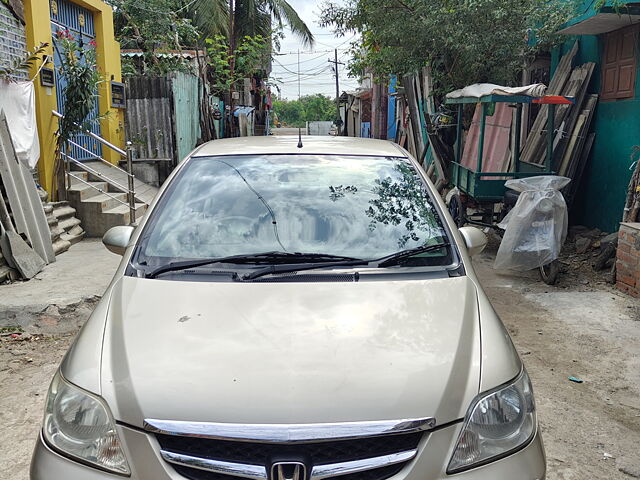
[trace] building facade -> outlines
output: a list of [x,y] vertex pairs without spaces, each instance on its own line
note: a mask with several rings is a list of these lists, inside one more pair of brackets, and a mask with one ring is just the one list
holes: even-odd
[[[32,50],[43,42],[49,44],[47,51],[50,61],[45,66],[52,75],[46,76],[41,73],[34,81],[36,93],[36,109],[41,155],[38,164],[39,181],[45,190],[51,191],[54,181],[54,160],[58,122],[52,111],[64,111],[64,76],[59,70],[61,52],[57,44],[58,32],[67,31],[80,43],[95,45],[98,67],[104,79],[99,88],[95,110],[91,116],[102,118],[93,125],[92,131],[120,148],[124,147],[124,130],[123,99],[120,95],[121,69],[120,62],[120,47],[114,37],[113,16],[112,8],[100,0],[24,0],[24,14],[27,49]],[[115,164],[122,158],[111,149],[103,148],[97,141],[87,135],[80,135],[75,140],[82,148],[74,149],[70,154],[79,160],[87,159],[98,155]],[[33,78],[38,71],[40,64],[34,66],[29,75]]]
[[571,48],[575,41],[579,40],[579,49],[574,63],[596,62],[596,64],[589,91],[600,95],[592,127],[596,135],[591,154],[575,204],[572,221],[609,232],[616,231],[622,218],[627,188],[631,175],[634,147],[640,144],[640,81],[638,55],[640,24],[640,8],[628,2],[608,2],[596,8],[597,3],[589,0],[578,6],[575,16],[559,32],[568,36],[566,43],[552,52],[552,72],[561,55]]

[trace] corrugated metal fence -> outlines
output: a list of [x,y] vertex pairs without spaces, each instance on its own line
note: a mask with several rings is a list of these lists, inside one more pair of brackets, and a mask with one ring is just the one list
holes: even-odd
[[172,75],[171,84],[173,96],[173,101],[175,121],[175,138],[177,159],[180,161],[186,157],[193,149],[196,145],[201,133],[199,113],[200,109],[199,94],[199,84],[198,77],[178,72]]
[[137,160],[146,160],[167,161],[172,167],[178,164],[196,145],[200,137],[200,125],[199,110],[200,89],[198,77],[180,72],[174,72],[164,77],[151,77],[143,76],[131,77],[126,80],[126,129],[127,139],[133,142]]
[[175,165],[176,161],[173,122],[173,95],[170,78],[165,77],[155,77],[139,76],[126,79],[126,138],[133,143],[136,158],[142,160],[150,160],[169,161]]

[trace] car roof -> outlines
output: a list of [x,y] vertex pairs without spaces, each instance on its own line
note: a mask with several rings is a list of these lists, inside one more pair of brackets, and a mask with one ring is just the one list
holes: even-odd
[[383,156],[406,157],[406,153],[395,144],[390,141],[351,137],[319,136],[302,136],[302,148],[298,148],[299,136],[252,136],[214,140],[206,143],[194,151],[191,156],[196,157],[222,155],[263,154],[315,154]]

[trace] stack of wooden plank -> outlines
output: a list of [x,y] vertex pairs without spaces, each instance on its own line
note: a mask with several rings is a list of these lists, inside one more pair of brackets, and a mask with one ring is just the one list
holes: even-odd
[[571,205],[577,192],[595,137],[595,133],[589,133],[590,126],[598,100],[598,94],[590,94],[584,101],[572,129],[570,134],[567,138],[566,147],[561,158],[559,158],[555,168],[559,175],[568,177],[573,180],[564,193],[568,204]]
[[[595,66],[591,61],[572,69],[571,64],[577,50],[577,42],[570,52],[564,55],[551,82],[547,93],[551,95],[561,95],[574,98],[574,104],[557,106],[554,118],[554,139],[552,169],[559,175],[571,178],[572,182],[563,192],[570,206],[576,193],[596,135],[589,132],[591,123],[598,99],[598,95],[588,95],[587,91]],[[547,142],[547,124],[548,106],[543,105],[528,136],[522,151],[521,160],[540,165],[545,162]]]
[[[540,109],[521,152],[520,160],[532,163],[543,163],[546,150],[547,140],[547,134],[546,130],[548,114],[548,105],[543,104]],[[562,57],[551,80],[547,90],[547,95],[562,95],[565,86],[572,72],[572,62],[578,50],[577,41],[571,50]],[[560,109],[556,107],[556,117]]]
[[[448,165],[452,158],[452,148],[444,142],[436,132],[436,128],[432,123],[431,118],[435,113],[435,106],[433,97],[432,78],[429,68],[425,68],[413,75],[407,75],[402,78],[402,88],[400,94],[401,101],[397,104],[400,112],[406,111],[407,122],[401,122],[397,131],[396,142],[410,151],[425,167],[429,176],[434,182],[437,189],[441,192],[448,183]],[[427,152],[430,154],[430,160],[426,161]]]

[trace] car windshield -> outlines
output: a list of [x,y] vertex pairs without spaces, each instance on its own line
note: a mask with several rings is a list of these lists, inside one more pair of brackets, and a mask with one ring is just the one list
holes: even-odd
[[[365,156],[313,155],[241,155],[230,156],[197,157],[189,160],[172,182],[155,209],[142,235],[137,262],[149,265],[161,265],[169,261],[188,259],[203,259],[271,252],[322,254],[373,260],[408,249],[447,242],[446,232],[424,184],[412,164],[405,158]],[[440,265],[449,263],[449,249],[443,248],[420,254],[418,265]]]

